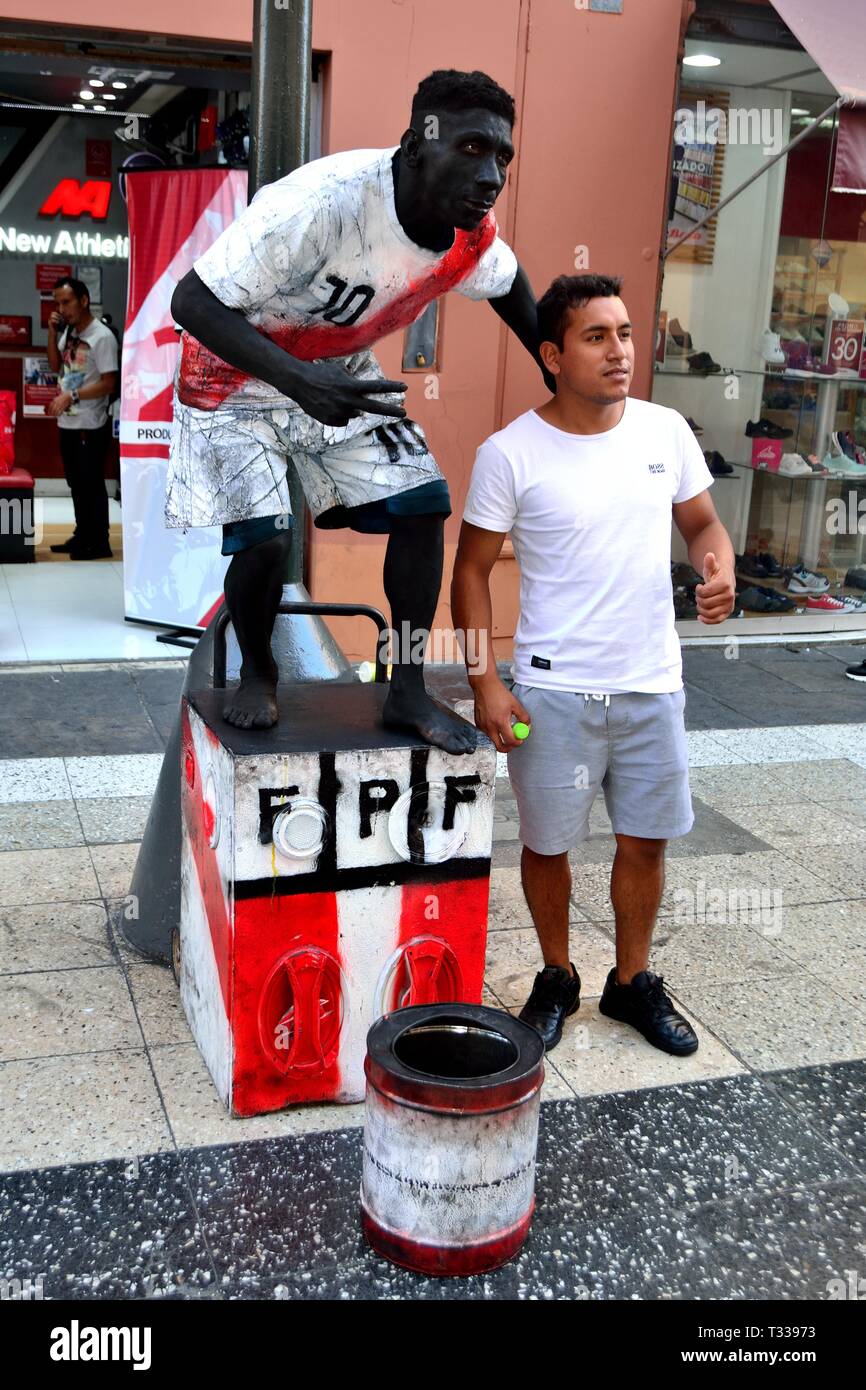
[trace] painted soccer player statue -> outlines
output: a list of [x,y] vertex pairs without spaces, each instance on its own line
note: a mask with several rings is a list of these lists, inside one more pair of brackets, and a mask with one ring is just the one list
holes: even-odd
[[411,632],[410,651],[397,650],[382,719],[454,754],[472,750],[476,732],[426,694],[422,664],[410,657],[419,630],[429,631],[442,583],[444,519],[451,513],[448,489],[419,425],[407,418],[402,402],[407,383],[385,380],[370,349],[382,337],[413,322],[431,301],[451,289],[490,303],[538,362],[535,298],[527,277],[499,235],[492,210],[512,158],[513,99],[486,74],[437,70],[420,84],[413,101],[411,121],[396,150],[358,150],[321,158],[264,188],[178,284],[171,310],[185,331],[176,385],[165,521],[172,527],[224,525],[223,553],[231,556],[224,593],[242,654],[240,685],[228,694],[223,717],[238,728],[268,728],[277,721],[277,670],[269,647],[291,538],[286,460],[292,458],[317,527],[388,533],[383,581],[395,633]]

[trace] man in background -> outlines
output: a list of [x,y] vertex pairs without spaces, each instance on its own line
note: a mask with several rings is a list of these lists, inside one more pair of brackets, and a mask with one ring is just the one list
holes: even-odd
[[51,546],[52,552],[68,554],[71,560],[110,559],[108,497],[105,485],[105,461],[109,438],[109,402],[115,387],[118,365],[118,344],[113,332],[91,314],[88,290],[82,281],[65,276],[56,283],[53,293],[56,307],[49,320],[47,354],[51,369],[59,375],[60,392],[45,408],[47,414],[57,419],[64,475],[72,496],[75,519],[74,533],[64,542]]

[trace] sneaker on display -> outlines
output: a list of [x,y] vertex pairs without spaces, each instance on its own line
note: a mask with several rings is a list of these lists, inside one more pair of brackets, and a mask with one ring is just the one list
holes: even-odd
[[810,595],[804,599],[804,606],[810,610],[817,610],[827,612],[842,613],[846,610],[844,602],[831,596],[827,592],[818,596]]
[[759,563],[763,565],[769,577],[781,577],[784,573],[783,568],[771,553],[767,552],[759,552],[756,557]]
[[705,451],[704,456],[708,467],[713,476],[725,476],[733,474],[735,470],[733,466],[727,462],[718,450]]
[[782,475],[794,477],[813,477],[813,471],[803,458],[797,454],[783,454],[778,471]]
[[866,479],[866,466],[852,459],[846,454],[835,454],[829,453],[825,456],[824,463],[829,469],[836,474],[843,477],[857,479],[861,478]]
[[788,593],[803,594],[824,594],[829,588],[829,581],[826,577],[807,570],[801,563],[792,568],[788,581],[787,588]]
[[846,586],[859,589],[866,591],[866,568],[862,567],[852,567],[846,574],[844,582]]
[[848,678],[860,682],[866,682],[866,659],[858,664],[847,667],[845,673]]
[[866,612],[866,601],[850,596],[841,596],[842,602],[846,611],[853,613],[857,613]]
[[781,347],[781,341],[779,333],[773,332],[768,328],[763,331],[760,347],[761,355],[765,362],[776,364],[784,364],[787,359]]
[[701,373],[717,373],[721,371],[721,366],[712,359],[711,355],[707,351],[697,353],[693,354],[688,357],[689,369],[694,372]]
[[761,416],[757,422],[749,420],[745,429],[745,433],[748,437],[778,440],[793,437],[794,430],[785,428]]

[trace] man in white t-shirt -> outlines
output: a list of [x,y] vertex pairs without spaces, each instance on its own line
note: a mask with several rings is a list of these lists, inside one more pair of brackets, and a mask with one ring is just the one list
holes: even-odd
[[186,329],[176,384],[166,511],[169,527],[224,524],[223,553],[232,555],[224,592],[242,653],[241,684],[227,696],[223,717],[239,727],[270,727],[277,719],[276,674],[269,642],[281,590],[290,503],[285,460],[291,458],[317,526],[389,534],[383,578],[398,641],[383,719],[453,753],[471,751],[476,731],[427,695],[417,654],[419,634],[429,631],[441,586],[444,518],[451,512],[448,489],[419,425],[407,418],[402,402],[407,383],[384,380],[371,348],[379,339],[414,322],[431,302],[452,288],[473,299],[488,299],[539,363],[535,297],[511,249],[499,237],[492,209],[513,156],[514,100],[486,74],[437,71],[420,83],[399,148],[348,151],[315,161],[259,191],[250,205],[195,264],[174,293],[171,312]]
[[75,519],[74,533],[66,541],[52,545],[51,551],[67,554],[72,561],[110,558],[108,497],[105,485],[105,462],[110,435],[109,406],[118,371],[118,343],[112,332],[90,313],[90,299],[85,282],[65,276],[57,281],[53,293],[55,308],[49,318],[46,354],[52,370],[58,373],[59,392],[45,408],[47,414],[57,419],[64,475],[71,492]]
[[[599,1005],[602,1013],[634,1025],[654,1046],[680,1057],[695,1051],[699,1040],[648,966],[652,932],[663,889],[665,841],[686,834],[694,821],[688,783],[681,657],[674,621],[670,567],[671,519],[685,539],[691,563],[705,578],[695,592],[699,620],[718,624],[731,613],[735,595],[733,548],[708,493],[713,480],[687,421],[672,409],[627,397],[635,363],[631,326],[615,277],[560,276],[538,303],[540,355],[557,382],[555,399],[522,415],[480,445],[467,497],[452,590],[454,625],[464,635],[477,724],[506,753],[520,816],[522,882],[545,962],[521,1016],[541,1032],[548,1050],[559,1042],[565,1018],[579,1007],[580,979],[569,959],[568,912],[571,881],[568,851],[587,836],[590,808],[601,788],[617,843],[610,884],[616,924],[616,958]],[[491,617],[489,575],[508,532],[520,567],[520,615],[514,642],[514,688],[509,691],[489,659]],[[512,721],[532,726],[522,742],[513,732]]]

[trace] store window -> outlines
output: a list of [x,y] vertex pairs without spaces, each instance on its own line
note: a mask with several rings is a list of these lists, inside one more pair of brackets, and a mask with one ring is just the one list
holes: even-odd
[[[744,632],[859,630],[866,624],[866,196],[833,190],[840,117],[833,86],[791,37],[780,48],[744,43],[716,43],[689,34],[676,119],[668,233],[652,398],[689,418],[714,475],[713,498],[737,552],[737,607],[725,630]],[[672,557],[676,610],[683,635],[705,631],[695,620],[693,573],[677,536]],[[708,211],[740,189],[716,218],[692,234]],[[718,60],[710,68],[689,65],[697,55]],[[806,130],[805,137],[773,164],[774,157]]]

